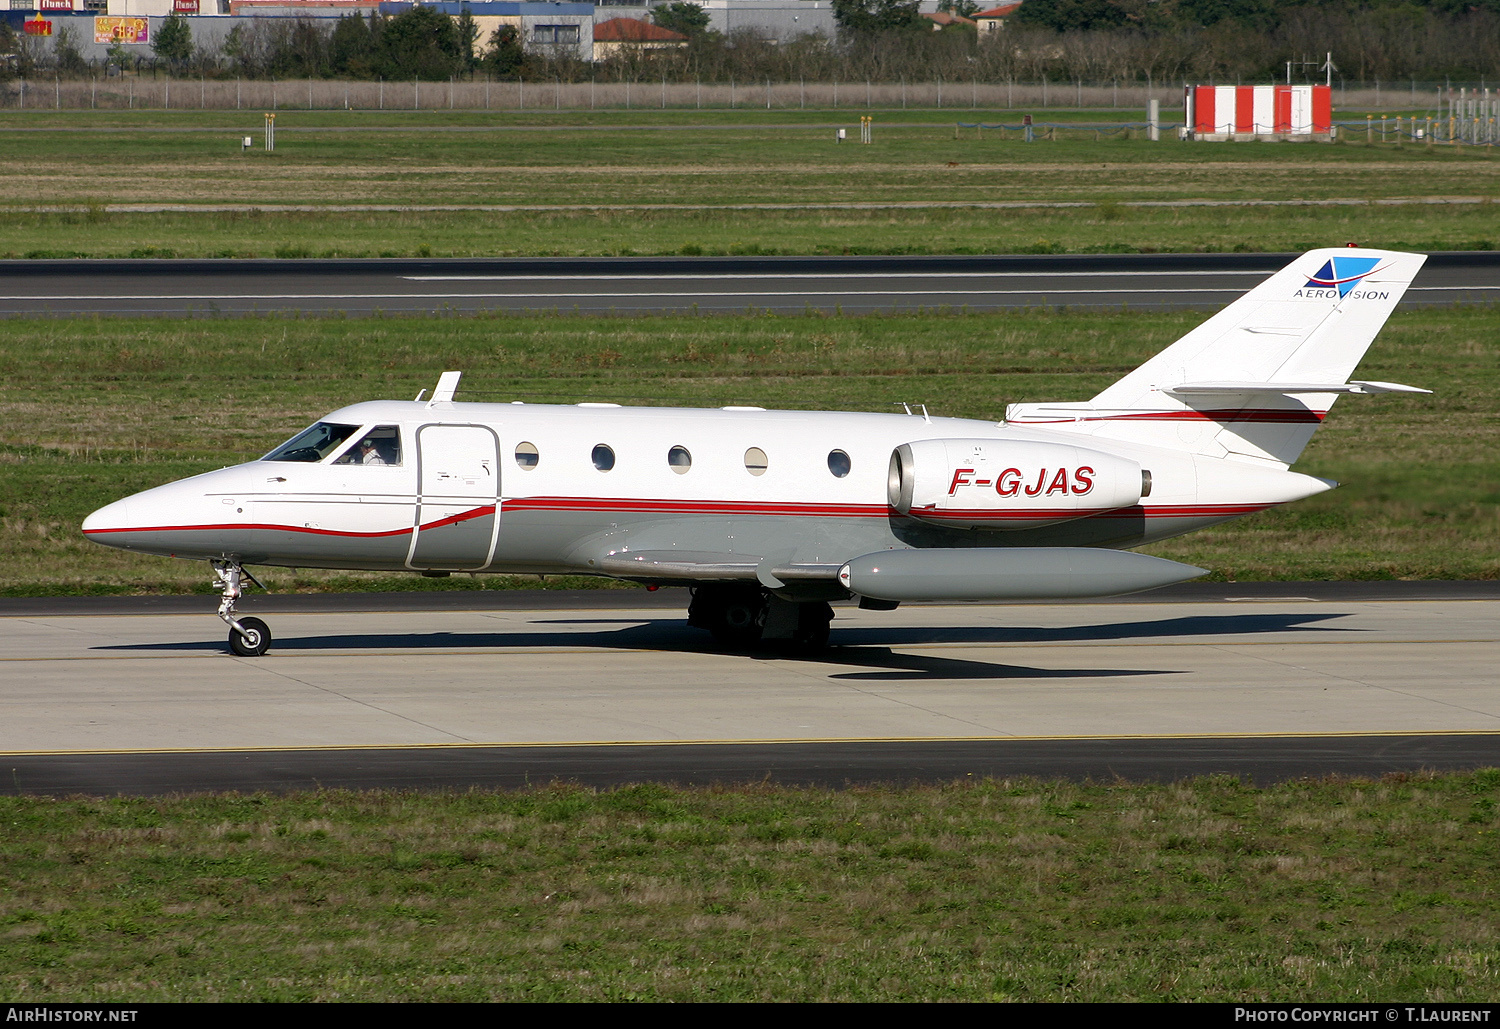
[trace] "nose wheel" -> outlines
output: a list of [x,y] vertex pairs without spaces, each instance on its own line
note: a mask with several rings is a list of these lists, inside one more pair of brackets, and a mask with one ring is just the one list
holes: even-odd
[[217,616],[230,626],[228,641],[230,651],[240,657],[259,657],[267,652],[273,639],[265,621],[254,617],[236,618],[234,612],[237,603],[242,594],[241,579],[246,578],[265,589],[255,578],[236,561],[212,560],[210,564],[221,587],[221,601]]
[[268,651],[272,638],[270,632],[265,622],[255,617],[247,617],[238,620],[236,625],[229,634],[228,641],[231,652],[238,656],[247,657],[259,657]]

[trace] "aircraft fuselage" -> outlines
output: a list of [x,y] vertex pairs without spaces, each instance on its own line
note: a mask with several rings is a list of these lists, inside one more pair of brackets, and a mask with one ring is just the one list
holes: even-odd
[[[753,568],[769,557],[780,566],[834,567],[857,556],[885,549],[1076,546],[1129,548],[1318,492],[1328,484],[1297,473],[1162,449],[984,421],[887,414],[373,401],[329,413],[319,424],[349,427],[343,441],[316,460],[263,459],[195,476],[132,496],[95,512],[82,528],[87,537],[114,547],[185,558],[230,558],[245,564],[380,570],[603,574],[657,583],[755,579]],[[899,446],[954,440],[994,452],[993,468],[956,456],[954,467],[925,469],[961,512],[948,518],[901,512],[892,506],[892,454]],[[1101,475],[1088,453],[1109,455],[1149,473],[1149,495],[1120,506],[1089,507]],[[959,501],[1007,505],[1007,522],[965,521]],[[369,463],[359,460],[358,441],[379,429],[386,455]],[[1004,456],[1023,451],[1040,455],[1031,464]]]

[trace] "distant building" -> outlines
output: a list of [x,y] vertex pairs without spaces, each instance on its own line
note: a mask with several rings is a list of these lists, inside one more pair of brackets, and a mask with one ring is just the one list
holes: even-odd
[[979,12],[973,16],[973,20],[977,27],[980,37],[984,38],[1002,29],[1007,19],[1013,16],[1021,6],[1021,2],[1016,2],[1002,5]]
[[229,15],[230,0],[0,0],[0,9],[18,12],[35,12],[44,17],[58,15],[73,15],[164,18],[175,14],[188,16],[203,15]]
[[229,0],[230,14],[237,16],[265,16],[327,18],[336,18],[353,13],[365,15],[378,11],[382,0]]
[[[518,29],[523,48],[588,61],[593,55],[594,4],[589,3],[545,2],[508,2],[504,0],[440,0],[422,4],[456,18],[467,9],[480,30],[476,46],[485,47],[494,31],[504,24]],[[388,15],[399,14],[417,5],[407,0],[379,3],[380,13]]]
[[975,27],[975,21],[963,16],[940,11],[938,12],[922,13],[920,16],[932,22],[934,31],[941,31],[947,28],[958,26]]
[[593,60],[598,61],[606,60],[626,51],[644,52],[680,49],[689,45],[689,36],[660,27],[653,23],[629,18],[617,17],[595,24],[593,36]]

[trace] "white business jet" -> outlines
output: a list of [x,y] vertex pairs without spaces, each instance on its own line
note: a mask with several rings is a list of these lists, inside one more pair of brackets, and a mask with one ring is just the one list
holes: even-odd
[[903,601],[1000,601],[1105,596],[1144,590],[1202,575],[1202,569],[1126,550],[1322,492],[1336,484],[1288,470],[1339,395],[1426,390],[1348,378],[1426,259],[1421,255],[1345,247],[1306,253],[1087,403],[1011,404],[1002,423],[901,414],[797,412],[738,407],[713,410],[456,402],[459,372],[445,372],[430,400],[362,402],[334,411],[263,458],[144,491],[92,513],[81,528],[95,542],[139,552],[209,561],[223,593],[218,615],[230,626],[229,648],[244,657],[265,654],[272,637],[263,621],[234,613],[248,565],[415,571],[587,574],[693,589],[687,620],[731,647],[772,639],[819,647],[829,638],[830,600],[857,597],[864,608],[891,609]]

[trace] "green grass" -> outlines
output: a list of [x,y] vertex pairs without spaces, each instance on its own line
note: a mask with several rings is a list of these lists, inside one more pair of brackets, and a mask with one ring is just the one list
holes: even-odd
[[1490,206],[1478,205],[1143,208],[1104,202],[1081,208],[984,209],[966,208],[787,210],[583,210],[484,212],[216,212],[112,213],[99,209],[49,213],[0,211],[0,258],[289,258],[806,255],[1224,252],[1295,252],[1348,242],[1406,251],[1491,250],[1500,247],[1500,223]]
[[317,793],[141,799],[0,798],[0,999],[7,1002],[521,1000],[862,1000],[1491,1002],[1500,999],[1500,942],[1494,918],[1500,772],[1293,783],[1260,789],[1224,777],[1153,786],[992,781],[910,789],[674,788],[638,785],[603,792],[559,786],[512,794]]
[[[1490,207],[1134,209],[1130,202],[1439,198],[1500,196],[1500,164],[1483,148],[1376,144],[1215,144],[1091,137],[1075,128],[1066,139],[1029,144],[952,127],[956,121],[1015,121],[1016,111],[878,112],[875,145],[833,145],[831,127],[857,118],[849,112],[635,112],[534,114],[282,112],[277,151],[240,153],[238,139],[259,125],[259,112],[0,112],[0,135],[12,141],[0,168],[28,186],[0,208],[0,256],[346,256],[677,253],[941,253],[1242,250],[1283,251],[1347,241],[1416,249],[1489,249],[1500,239]],[[327,206],[430,204],[540,206],[557,210],[502,212],[329,212]],[[929,205],[1001,202],[1092,204],[1082,211],[1002,211]],[[309,212],[211,212],[190,210],[220,204],[310,206]],[[183,205],[186,213],[110,213],[109,204]],[[792,210],[745,210],[743,205],[792,205]],[[32,211],[50,204],[69,208],[60,214]]]
[[[564,315],[422,318],[10,320],[0,360],[0,594],[207,590],[202,567],[98,547],[82,539],[76,528],[88,511],[134,491],[259,455],[326,412],[357,400],[413,397],[447,368],[464,369],[464,398],[542,402],[607,401],[695,406],[739,404],[822,410],[892,410],[896,402],[926,403],[937,414],[995,419],[1012,400],[1084,400],[1201,321],[1203,314],[1177,313],[1019,311],[990,314],[953,312],[883,316],[585,317]],[[1381,578],[1494,578],[1500,571],[1494,540],[1500,527],[1500,461],[1494,450],[1500,382],[1493,351],[1500,310],[1460,307],[1396,314],[1360,368],[1363,377],[1432,387],[1435,395],[1342,399],[1296,468],[1344,482],[1343,489],[1150,548],[1234,579]],[[410,584],[412,577],[270,573],[275,588],[343,588]]]

